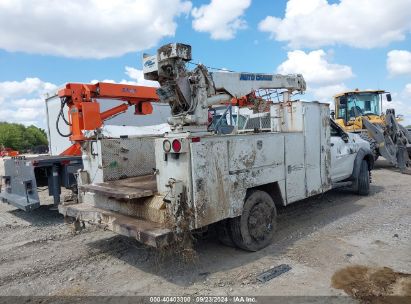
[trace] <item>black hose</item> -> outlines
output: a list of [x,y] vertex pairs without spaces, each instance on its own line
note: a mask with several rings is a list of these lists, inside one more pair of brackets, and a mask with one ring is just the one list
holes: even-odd
[[61,98],[61,104],[59,113],[56,120],[56,129],[59,135],[63,137],[68,137],[72,135],[72,132],[71,132],[68,134],[64,134],[60,131],[59,126],[60,117],[62,117],[64,122],[67,124],[65,125],[71,126],[71,125],[67,119],[65,118],[64,113],[64,106],[65,106],[67,102],[66,98]]
[[71,123],[65,118],[64,111],[63,112],[64,108],[64,107],[67,103],[67,99],[66,98],[62,98],[61,103],[60,114],[64,121],[68,126],[71,126]]

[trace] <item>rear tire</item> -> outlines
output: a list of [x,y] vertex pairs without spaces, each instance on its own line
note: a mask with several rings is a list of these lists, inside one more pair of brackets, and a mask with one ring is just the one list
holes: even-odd
[[374,157],[374,161],[376,161],[379,157],[380,155],[378,146],[377,142],[373,139],[366,133],[360,133],[359,136],[364,140],[370,143],[370,149]]
[[243,207],[243,211],[241,216],[229,220],[229,226],[233,242],[238,247],[248,251],[257,251],[269,245],[273,238],[276,228],[276,220],[277,214],[274,202],[268,193],[258,190],[256,190],[251,192],[246,199]]
[[367,161],[364,158],[361,163],[360,171],[358,177],[357,184],[358,182],[358,187],[357,194],[365,196],[369,194],[370,184],[370,178]]

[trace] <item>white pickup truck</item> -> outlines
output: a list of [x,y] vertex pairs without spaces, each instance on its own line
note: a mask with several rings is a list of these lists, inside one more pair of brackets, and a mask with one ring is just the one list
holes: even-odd
[[[141,242],[156,247],[162,247],[172,242],[181,241],[181,235],[194,231],[203,230],[210,225],[217,225],[219,238],[225,243],[230,243],[249,251],[256,251],[271,243],[276,227],[276,206],[287,205],[305,198],[323,193],[335,187],[348,186],[361,195],[368,194],[373,158],[368,143],[354,134],[347,134],[330,119],[328,105],[316,102],[289,101],[292,91],[305,91],[305,82],[301,75],[282,75],[218,72],[211,74],[201,65],[192,71],[185,69],[185,61],[191,60],[191,47],[180,44],[171,44],[160,48],[156,56],[145,58],[145,78],[159,80],[161,86],[158,93],[162,101],[170,103],[172,111],[169,121],[171,131],[162,136],[112,139],[98,139],[83,144],[83,159],[84,169],[78,173],[79,203],[59,206],[59,212],[80,222],[94,223],[121,234],[135,238]],[[228,133],[208,130],[210,108],[215,104],[230,103],[260,88],[283,89],[284,101],[279,103],[267,103],[268,107],[254,126],[234,124]]]

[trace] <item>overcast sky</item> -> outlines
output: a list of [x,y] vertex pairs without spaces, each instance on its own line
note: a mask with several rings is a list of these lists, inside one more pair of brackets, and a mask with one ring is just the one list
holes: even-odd
[[[63,1],[43,0],[0,0],[0,121],[17,122],[45,127],[44,94],[53,91],[66,82],[106,81],[145,84],[141,69],[142,52],[154,53],[159,46],[169,42],[183,42],[193,45],[193,60],[209,66],[239,71],[274,73],[303,73],[308,85],[308,92],[303,98],[331,102],[334,94],[349,89],[384,89],[392,92],[394,101],[388,106],[396,108],[396,112],[404,115],[407,125],[411,123],[411,0],[345,0],[337,1],[315,0],[216,0],[198,1],[176,0],[69,0]],[[150,119],[146,117],[144,123],[150,123]]]

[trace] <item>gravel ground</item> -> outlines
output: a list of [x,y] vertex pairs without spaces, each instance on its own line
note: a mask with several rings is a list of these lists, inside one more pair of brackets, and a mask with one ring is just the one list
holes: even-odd
[[[27,214],[6,204],[0,204],[0,295],[253,295],[343,295],[350,292],[337,276],[347,267],[361,265],[361,271],[383,267],[399,273],[411,274],[411,176],[400,174],[383,161],[378,161],[374,172],[371,193],[367,198],[354,195],[347,190],[334,190],[322,195],[279,209],[278,231],[272,245],[256,253],[251,253],[221,245],[212,237],[196,242],[197,259],[186,265],[176,256],[148,248],[131,239],[91,227],[75,234],[57,212],[49,210],[46,206]],[[258,274],[279,264],[288,264],[293,269],[270,281],[261,284],[255,279]],[[401,294],[410,292],[411,283],[405,274],[405,282],[390,293]],[[351,278],[342,276],[345,281]]]

